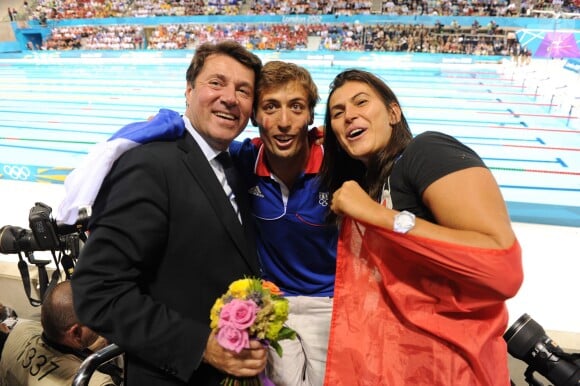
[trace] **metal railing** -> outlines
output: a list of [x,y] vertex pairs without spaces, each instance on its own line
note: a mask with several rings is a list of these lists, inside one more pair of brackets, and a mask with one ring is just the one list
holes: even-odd
[[109,344],[109,345],[96,352],[89,356],[82,362],[76,375],[72,382],[72,386],[87,386],[94,372],[102,365],[123,354],[124,352],[120,347],[115,344]]

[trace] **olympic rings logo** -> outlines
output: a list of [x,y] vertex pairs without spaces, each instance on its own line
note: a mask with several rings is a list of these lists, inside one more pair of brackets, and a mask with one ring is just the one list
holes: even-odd
[[31,171],[30,170],[27,166],[9,165],[4,165],[3,167],[3,171],[5,175],[6,175],[12,179],[19,180],[28,180],[31,175]]

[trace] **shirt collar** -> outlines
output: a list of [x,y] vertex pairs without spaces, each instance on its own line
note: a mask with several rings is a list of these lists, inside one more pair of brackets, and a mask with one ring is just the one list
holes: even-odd
[[192,135],[194,139],[200,147],[204,155],[208,161],[212,161],[221,151],[213,149],[192,125],[189,119],[183,114],[183,119],[185,126],[186,130]]

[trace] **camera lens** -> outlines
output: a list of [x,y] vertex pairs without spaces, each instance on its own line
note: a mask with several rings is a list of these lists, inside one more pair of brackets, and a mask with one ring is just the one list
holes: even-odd
[[523,314],[506,332],[503,337],[507,344],[509,353],[514,357],[521,360],[525,360],[527,355],[537,342],[541,342],[547,339],[544,329],[527,314]]
[[529,366],[525,374],[529,385],[543,385],[533,375],[534,371],[540,374],[553,385],[558,386],[580,386],[580,362],[574,354],[567,354],[554,342],[547,336],[543,328],[528,315],[524,313],[506,332],[503,337],[507,343],[508,351],[512,356],[527,363]]
[[0,230],[0,253],[5,254],[17,253],[18,251],[16,237],[18,233],[21,228],[10,226],[3,226]]

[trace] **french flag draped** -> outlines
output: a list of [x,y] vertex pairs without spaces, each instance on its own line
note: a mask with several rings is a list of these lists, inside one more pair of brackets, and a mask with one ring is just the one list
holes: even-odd
[[102,182],[110,170],[115,161],[125,152],[141,144],[158,140],[176,139],[185,133],[185,125],[180,114],[172,110],[166,109],[160,109],[158,114],[152,120],[132,123],[123,127],[105,142],[97,144],[79,166],[70,173],[65,180],[65,196],[56,213],[56,220],[66,224],[74,224],[77,219],[79,208],[92,206],[101,186]]

